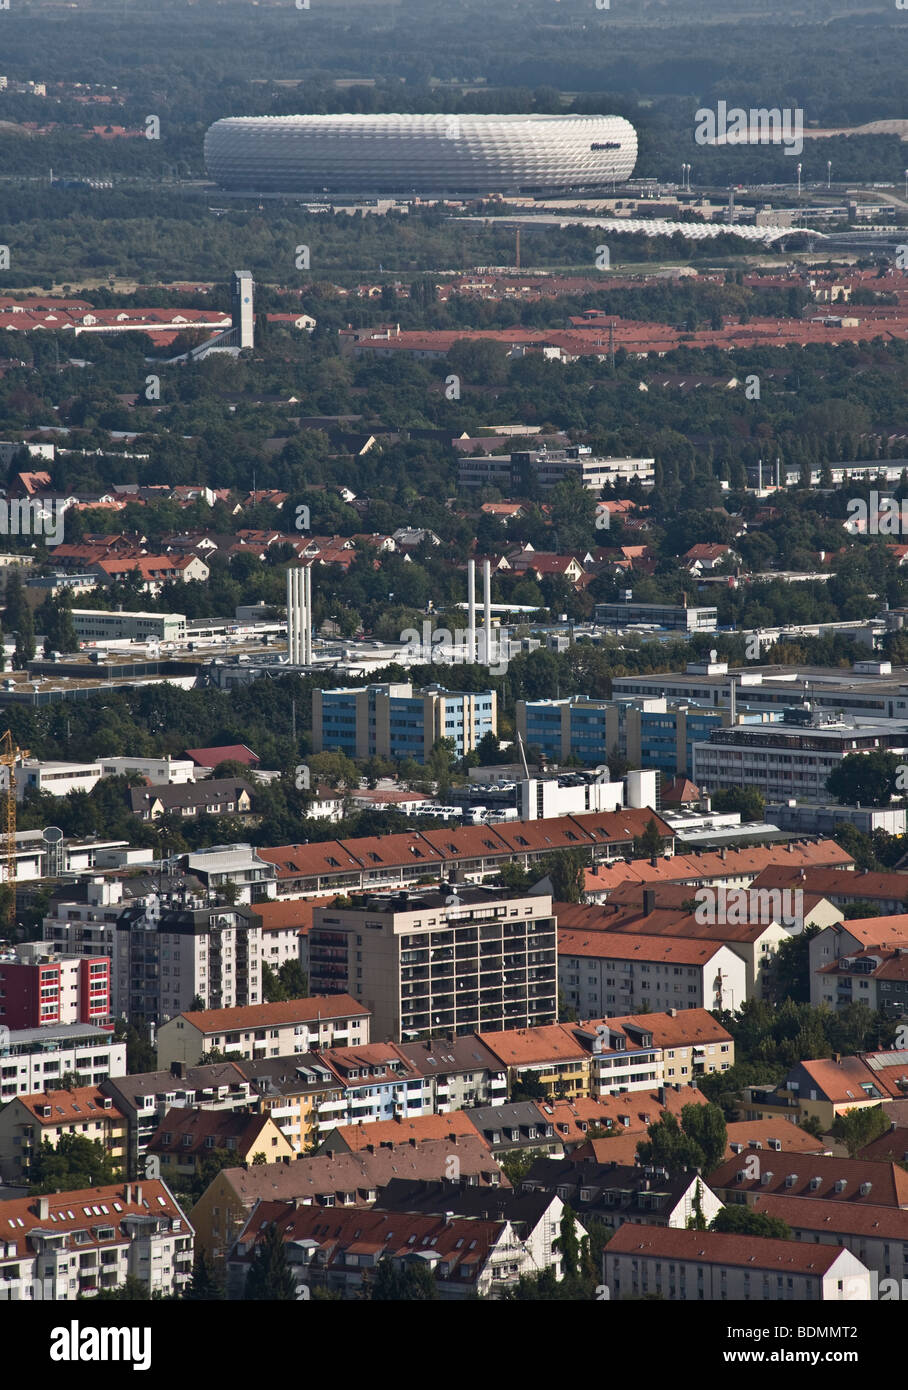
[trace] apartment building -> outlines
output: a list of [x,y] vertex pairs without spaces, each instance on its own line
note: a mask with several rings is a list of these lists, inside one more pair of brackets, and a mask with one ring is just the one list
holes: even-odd
[[[438,1180],[411,1179],[395,1175],[378,1193],[374,1209],[392,1212],[430,1214],[440,1216],[506,1220],[519,1232],[531,1264],[537,1272],[548,1269],[559,1279],[562,1275],[562,1255],[560,1245],[560,1230],[565,1204],[559,1192],[541,1189],[516,1189],[503,1184],[492,1187],[480,1187],[462,1177],[444,1177]],[[578,1238],[584,1233],[576,1218],[572,1224]]]
[[479,1033],[479,1040],[494,1056],[507,1073],[509,1096],[515,1085],[528,1081],[543,1087],[548,1097],[571,1098],[590,1095],[591,1045],[586,1047],[573,1026],[557,1024]]
[[869,1300],[871,1295],[870,1270],[847,1249],[746,1236],[662,1227],[641,1227],[626,1222],[612,1237],[605,1252],[606,1283],[611,1299],[651,1295],[676,1301],[779,1301],[796,1302]]
[[313,690],[312,699],[313,748],[315,752],[340,750],[351,757],[382,756],[392,758],[410,758],[424,764],[438,739],[451,738],[458,758],[472,751],[487,733],[497,734],[497,697],[494,691],[462,693],[431,686],[414,693],[411,683],[394,683],[344,689]]
[[370,1035],[370,1011],[347,994],[334,994],[251,1006],[185,1012],[165,1023],[158,1031],[158,1066],[166,1069],[179,1060],[197,1066],[203,1055],[214,1050],[255,1060],[270,1057],[287,1057],[329,1047],[368,1044]]
[[0,1301],[70,1301],[123,1285],[129,1276],[141,1281],[150,1294],[179,1295],[192,1276],[194,1233],[191,1224],[164,1182],[149,1180],[136,1184],[129,1183],[77,1190],[48,1196],[19,1198],[4,1202],[0,1235]]
[[345,1098],[337,1075],[325,1062],[318,1051],[282,1057],[270,1057],[251,1061],[241,1058],[235,1064],[246,1079],[258,1109],[272,1119],[290,1143],[297,1157],[312,1148],[345,1114]]
[[128,1131],[127,1160],[129,1177],[143,1174],[148,1145],[166,1111],[179,1107],[192,1107],[216,1111],[241,1109],[253,1104],[254,1089],[234,1062],[226,1062],[193,1067],[177,1062],[170,1070],[109,1077],[100,1084],[100,1089],[126,1118]]
[[884,1211],[884,1232],[891,1217],[897,1220],[908,1210],[908,1174],[900,1163],[879,1160],[855,1159],[787,1152],[770,1154],[755,1163],[746,1163],[741,1155],[727,1160],[708,1176],[709,1184],[726,1205],[745,1205],[752,1207],[770,1197],[799,1200],[814,1207],[819,1221],[824,1219],[828,1229],[834,1229],[838,1209]]
[[206,814],[224,816],[247,817],[253,814],[255,794],[252,784],[232,778],[220,778],[148,788],[138,787],[130,789],[127,796],[130,811],[144,822],[153,822],[164,816],[174,816],[184,819]]
[[111,962],[106,956],[66,955],[56,953],[53,943],[41,941],[22,943],[0,957],[0,1023],[11,1030],[77,1023],[103,1026],[109,1022],[111,1014]]
[[[816,666],[775,665],[731,667],[724,661],[692,661],[683,672],[615,676],[612,683],[612,698],[638,695],[691,701],[706,707],[726,708],[734,695],[738,707],[781,714],[785,710],[808,700],[812,708],[838,717],[850,715],[863,720],[908,719],[908,699],[902,673],[883,661],[856,663],[851,670]],[[787,800],[795,794],[787,792],[776,800]]]
[[0,1032],[0,1102],[16,1096],[31,1094],[55,1085],[67,1073],[77,1074],[82,1084],[99,1085],[106,1077],[122,1077],[126,1075],[126,1043],[115,1040],[112,1030],[87,1024],[66,1024]]
[[[669,884],[650,888],[638,883],[619,885],[610,893],[606,907],[569,906],[559,910],[559,928],[602,931],[609,935],[652,936],[691,941],[709,941],[726,945],[744,963],[746,998],[771,997],[774,959],[780,946],[814,917],[803,894],[727,892],[716,888],[700,889],[695,895],[685,885]],[[816,902],[821,924],[838,914],[820,899]]]
[[833,963],[820,968],[811,981],[811,992],[816,994],[819,1002],[838,1010],[855,1003],[862,1003],[868,1008],[897,1018],[908,1017],[908,937],[899,936],[898,944],[878,945],[842,955]]
[[683,1230],[699,1211],[707,1223],[711,1222],[722,1208],[722,1203],[695,1171],[672,1177],[663,1168],[597,1160],[575,1154],[571,1158],[536,1158],[520,1184],[521,1192],[544,1192],[562,1199],[586,1227],[594,1220],[613,1230],[628,1222],[636,1226],[666,1226]]
[[662,1085],[687,1085],[693,1077],[727,1070],[734,1065],[734,1039],[707,1009],[690,1008],[593,1020],[571,1026],[578,1035],[591,1042],[590,1095],[597,1097],[649,1090]]
[[263,859],[251,844],[239,842],[226,846],[214,846],[191,852],[180,858],[180,864],[185,873],[201,883],[206,892],[221,895],[228,884],[233,886],[227,891],[235,892],[237,904],[260,904],[267,902],[276,895],[276,872],[273,864]]
[[152,893],[140,904],[125,908],[117,919],[115,935],[115,1009],[127,1013],[132,1021],[160,1022],[189,1009],[198,997],[206,1008],[223,1009],[261,1003],[262,922],[250,907],[223,903],[211,907],[205,899],[187,894],[160,897]]
[[31,1162],[44,1143],[56,1148],[64,1135],[75,1135],[101,1144],[112,1161],[125,1170],[127,1153],[127,1119],[110,1098],[94,1085],[62,1090],[53,1090],[15,1097],[0,1109],[0,1178],[8,1184],[25,1184],[29,1182]]
[[784,1221],[791,1229],[793,1241],[809,1246],[825,1245],[847,1249],[876,1276],[871,1285],[873,1300],[902,1299],[908,1272],[908,1211],[870,1205],[855,1205],[846,1201],[820,1204],[801,1197],[759,1193],[750,1204],[755,1212]]
[[308,944],[306,938],[311,922],[311,907],[306,903],[296,900],[257,902],[256,910],[262,921],[263,945],[263,962],[276,972],[286,962],[305,963],[308,958]]
[[347,1048],[332,1047],[323,1051],[321,1057],[338,1079],[341,1092],[339,1111],[332,1123],[369,1124],[398,1118],[405,1119],[426,1113],[422,1079],[408,1060],[391,1043],[373,1043]]
[[503,864],[515,863],[530,871],[557,849],[577,849],[591,866],[631,856],[635,841],[646,832],[651,821],[655,823],[664,853],[673,853],[676,833],[660,815],[647,807],[626,807],[614,811],[562,815],[547,819],[439,830],[414,831],[337,841],[323,841],[261,849],[261,857],[276,867],[278,897],[313,897],[421,886],[429,878],[445,879],[458,874],[471,884],[498,874]]
[[192,1107],[177,1107],[166,1111],[147,1146],[149,1160],[157,1160],[165,1181],[180,1177],[195,1177],[209,1157],[218,1152],[230,1152],[238,1163],[278,1162],[295,1157],[292,1146],[268,1114],[255,1114],[249,1110],[209,1110]]
[[227,1258],[228,1299],[242,1300],[249,1265],[266,1227],[275,1226],[284,1240],[287,1261],[300,1289],[326,1288],[353,1297],[381,1260],[387,1259],[400,1268],[414,1261],[435,1275],[441,1300],[495,1296],[497,1292],[517,1282],[522,1274],[538,1273],[528,1246],[508,1221],[467,1217],[359,1210],[326,1212],[319,1208],[263,1200],[254,1210]]
[[417,1042],[398,1044],[397,1051],[408,1060],[423,1081],[424,1110],[440,1114],[460,1110],[477,1105],[493,1104],[506,1098],[508,1086],[506,1067],[474,1033],[461,1036],[436,1037]]
[[49,905],[49,911],[42,924],[42,934],[57,952],[87,956],[113,957],[116,938],[116,924],[125,906],[123,881],[115,878],[92,877],[80,884],[59,885]]
[[434,1139],[452,1143],[464,1137],[475,1138],[477,1132],[471,1118],[474,1112],[456,1111],[448,1114],[434,1115],[429,1114],[407,1117],[400,1115],[389,1121],[376,1121],[369,1125],[343,1123],[330,1130],[319,1146],[319,1153],[355,1153],[367,1149],[418,1147],[428,1140]]
[[[776,886],[797,887],[801,869],[826,868],[855,869],[852,857],[833,840],[791,841],[782,844],[750,845],[738,849],[696,850],[653,858],[637,858],[614,864],[600,864],[585,873],[584,902],[607,902],[614,891],[628,894],[632,883],[655,888],[674,883],[690,885],[691,889],[706,886],[733,888],[750,886],[765,869],[796,869],[796,876],[788,876]],[[831,906],[829,893],[821,890],[819,885],[828,886],[829,880],[816,881],[800,882],[801,891],[815,900],[810,907],[815,914],[815,902],[822,897]],[[841,920],[840,907],[823,910],[822,916],[830,918],[828,924],[815,915],[811,918],[824,926]],[[845,889],[851,880],[835,880],[831,883]]]
[[324,1209],[374,1206],[380,1190],[396,1178],[435,1182],[454,1173],[483,1192],[507,1180],[479,1137],[461,1136],[455,1139],[430,1139],[395,1147],[370,1144],[356,1153],[332,1153],[308,1157],[298,1155],[295,1161],[222,1169],[190,1212],[198,1247],[220,1262],[240,1233],[257,1202],[280,1200]]
[[309,939],[310,988],[346,992],[368,1004],[376,1036],[407,1042],[440,1029],[452,1034],[553,1023],[557,1016],[556,926],[550,896],[519,894],[473,887],[359,897],[349,906],[315,907]]
[[723,943],[580,929],[560,929],[559,934],[558,980],[567,1002],[582,1017],[602,1016],[611,1012],[610,1006],[633,1013],[652,1008],[735,1010],[747,999],[745,962]]
[[820,1122],[824,1133],[829,1131],[837,1116],[851,1110],[877,1107],[884,1101],[897,1099],[905,1095],[908,1066],[908,1051],[900,1048],[887,1052],[866,1053],[848,1057],[836,1055],[830,1059],[810,1059],[795,1064],[781,1083],[775,1088],[753,1086],[744,1090],[746,1118],[755,1119],[790,1117],[798,1124],[811,1118]]

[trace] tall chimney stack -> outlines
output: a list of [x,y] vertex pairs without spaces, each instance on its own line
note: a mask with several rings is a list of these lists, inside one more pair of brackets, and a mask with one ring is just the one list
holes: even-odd
[[484,654],[484,664],[489,666],[493,665],[492,646],[491,603],[491,570],[490,561],[486,559],[483,565],[484,595],[484,627],[485,631]]
[[476,561],[471,558],[468,562],[467,583],[468,590],[467,601],[468,615],[467,649],[466,656],[467,660],[470,664],[475,660],[477,653],[476,614]]

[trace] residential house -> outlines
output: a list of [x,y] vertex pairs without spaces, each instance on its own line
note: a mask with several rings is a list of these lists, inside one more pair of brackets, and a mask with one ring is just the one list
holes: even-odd
[[291,1201],[297,1204],[326,1208],[371,1207],[382,1189],[394,1179],[438,1180],[455,1173],[483,1193],[500,1184],[507,1187],[508,1181],[478,1135],[444,1139],[412,1140],[395,1148],[370,1145],[354,1153],[337,1153],[306,1157],[299,1155],[295,1161],[221,1169],[191,1212],[197,1245],[216,1260],[222,1260],[259,1200]]
[[160,1067],[168,1067],[174,1060],[198,1064],[203,1054],[213,1050],[238,1054],[246,1058],[282,1057],[327,1047],[365,1044],[369,1042],[370,1012],[348,995],[338,994],[232,1008],[184,1012],[158,1029],[158,1059]]
[[164,1182],[147,1180],[137,1184],[128,1183],[82,1189],[47,1196],[18,1198],[3,1202],[0,1226],[0,1301],[26,1301],[36,1296],[38,1286],[45,1301],[71,1301],[123,1286],[129,1276],[142,1282],[150,1295],[180,1295],[192,1276],[194,1229]]
[[328,1288],[353,1297],[372,1278],[380,1261],[386,1259],[401,1270],[411,1264],[434,1273],[441,1300],[492,1296],[517,1282],[522,1274],[536,1273],[530,1253],[508,1221],[398,1213],[377,1210],[325,1211],[320,1208],[265,1201],[256,1207],[227,1258],[228,1299],[242,1299],[248,1269],[264,1229],[275,1225],[285,1243],[288,1263],[300,1289]]
[[254,811],[254,793],[250,784],[230,778],[207,780],[179,785],[131,788],[127,794],[130,811],[144,821],[155,821],[164,816],[194,818],[202,814],[242,817],[252,815]]
[[[542,1192],[559,1197],[587,1228],[595,1220],[614,1230],[626,1222],[636,1225],[658,1225],[685,1229],[699,1213],[709,1225],[724,1205],[695,1171],[689,1171],[672,1178],[661,1167],[627,1165],[619,1161],[601,1162],[591,1157],[581,1157],[576,1151],[572,1156],[560,1159],[540,1158],[533,1163],[520,1184],[521,1192]],[[601,1141],[607,1153],[610,1141]]]
[[76,1136],[101,1144],[111,1161],[122,1169],[126,1168],[128,1123],[125,1115],[99,1087],[93,1085],[16,1096],[0,1109],[0,1179],[9,1184],[23,1184],[29,1182],[31,1165],[44,1143],[56,1149],[63,1137]]
[[249,1108],[254,1090],[235,1062],[224,1062],[195,1067],[176,1061],[169,1070],[110,1077],[101,1082],[98,1088],[126,1118],[128,1130],[127,1159],[129,1175],[134,1178],[144,1173],[146,1152],[150,1140],[157,1130],[162,1116],[169,1110],[179,1107],[194,1107],[213,1110],[231,1110]]
[[157,1158],[165,1181],[181,1176],[194,1176],[200,1172],[205,1161],[219,1151],[229,1151],[240,1162],[272,1162],[295,1156],[292,1146],[268,1115],[236,1110],[208,1110],[191,1107],[178,1107],[165,1111],[158,1128],[148,1141],[146,1162]]

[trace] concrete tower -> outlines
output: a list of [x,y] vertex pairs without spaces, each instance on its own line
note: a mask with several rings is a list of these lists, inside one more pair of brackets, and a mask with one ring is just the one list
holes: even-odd
[[468,562],[468,592],[467,613],[468,617],[466,661],[471,664],[476,658],[478,645],[476,635],[476,561],[471,558]]
[[234,272],[231,300],[232,324],[236,339],[236,346],[241,349],[254,347],[254,309],[252,272],[245,270],[239,270]]
[[292,665],[310,665],[312,661],[311,626],[311,566],[287,566],[287,610],[288,662]]

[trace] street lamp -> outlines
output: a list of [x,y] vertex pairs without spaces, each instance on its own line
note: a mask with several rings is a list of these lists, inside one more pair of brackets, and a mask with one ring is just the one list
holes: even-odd
[[798,162],[797,169],[798,191],[798,197],[800,200],[801,194],[801,186],[802,164]]
[[829,190],[831,187],[831,170],[832,164],[831,160],[827,160],[827,189]]

